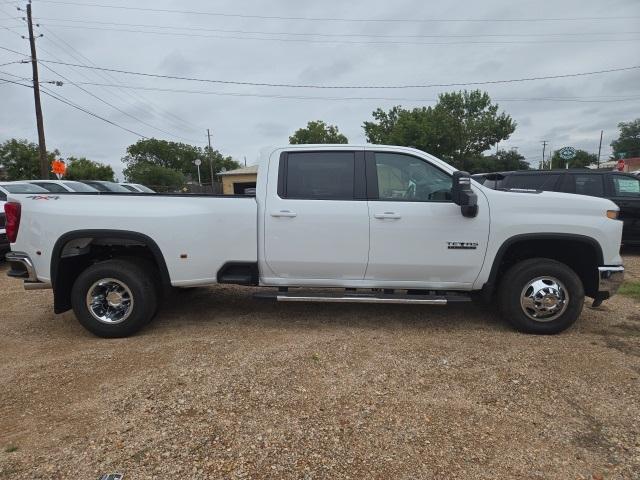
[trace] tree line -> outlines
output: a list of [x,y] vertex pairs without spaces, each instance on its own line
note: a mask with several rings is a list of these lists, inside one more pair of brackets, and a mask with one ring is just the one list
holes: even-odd
[[[524,170],[532,167],[521,154],[514,150],[501,150],[497,148],[490,154],[485,153],[512,135],[518,125],[509,114],[499,111],[498,105],[493,103],[487,93],[479,90],[442,93],[434,106],[406,109],[396,105],[388,111],[378,108],[372,114],[373,120],[363,122],[366,141],[373,144],[387,144],[414,147],[432,154],[446,161],[459,169],[473,173],[512,170]],[[291,144],[310,143],[348,143],[347,137],[339,132],[339,127],[318,120],[309,122],[307,126],[296,131],[289,139]],[[640,118],[632,121],[619,123],[620,136],[612,142],[612,159],[627,158],[640,155]],[[575,156],[569,163],[569,168],[582,168],[597,162],[597,154],[578,149]],[[551,156],[551,168],[565,168],[566,164],[556,149]]]
[[[518,151],[494,148],[514,134],[517,124],[510,115],[500,110],[487,93],[479,90],[441,93],[435,105],[410,109],[395,106],[386,111],[380,108],[372,112],[372,119],[362,124],[367,142],[374,144],[387,144],[414,147],[430,153],[461,169],[472,173],[528,169],[532,167]],[[200,174],[203,185],[211,183],[221,171],[239,168],[240,164],[217,150],[181,143],[152,138],[140,140],[129,146],[121,160],[126,165],[123,171],[126,181],[167,189],[179,189],[188,181],[197,180],[195,161],[201,160]],[[34,179],[39,177],[38,145],[23,139],[10,139],[0,145],[0,174],[8,180]],[[315,119],[289,136],[290,144],[347,144],[348,139],[337,127]],[[66,179],[83,179],[114,180],[114,173],[111,166],[82,157],[70,157],[64,159],[67,166]],[[610,144],[613,149],[612,158],[626,158],[640,155],[640,118],[632,121],[619,123],[620,136]],[[575,169],[597,162],[597,154],[578,149],[575,157],[568,166]],[[565,168],[566,162],[556,150],[551,156],[551,168]],[[62,157],[58,149],[48,153],[49,160]]]
[[[191,145],[152,138],[140,140],[127,148],[125,156],[121,159],[125,166],[123,173],[126,181],[152,186],[161,189],[174,190],[182,188],[186,182],[197,178],[195,160],[201,160],[201,183],[212,184],[211,171],[214,177],[224,170],[230,170],[241,167],[239,163],[215,150]],[[6,180],[22,180],[40,178],[38,145],[25,139],[10,139],[0,145],[0,172]],[[47,153],[50,164],[55,159],[63,159],[67,167],[64,178],[71,180],[98,180],[115,181],[113,168],[109,165],[82,157],[69,157],[63,158],[57,149]],[[56,178],[54,174],[50,172],[50,178]]]

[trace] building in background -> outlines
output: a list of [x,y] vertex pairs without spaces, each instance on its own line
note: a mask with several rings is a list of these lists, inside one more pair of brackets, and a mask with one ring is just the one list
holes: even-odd
[[[255,193],[256,183],[257,179],[258,165],[250,166],[221,173],[220,174],[222,180],[223,190],[223,194],[229,195],[234,194],[238,194]],[[252,191],[246,192],[247,189],[253,189]]]

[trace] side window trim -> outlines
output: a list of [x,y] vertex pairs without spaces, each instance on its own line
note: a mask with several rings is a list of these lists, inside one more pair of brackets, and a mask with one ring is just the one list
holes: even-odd
[[378,153],[391,153],[413,158],[423,162],[429,166],[441,172],[450,177],[452,177],[452,175],[439,167],[418,156],[403,152],[383,151],[369,150],[365,152],[366,173],[367,193],[368,200],[373,201],[405,202],[412,203],[453,203],[453,200],[421,200],[399,199],[379,199],[378,176],[375,155]]

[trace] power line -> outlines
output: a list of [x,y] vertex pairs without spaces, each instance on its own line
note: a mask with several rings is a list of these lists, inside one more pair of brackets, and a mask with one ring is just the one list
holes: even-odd
[[389,23],[422,23],[445,22],[554,22],[581,21],[606,20],[623,20],[640,18],[640,16],[613,16],[591,17],[567,17],[545,18],[486,18],[482,19],[474,18],[430,18],[426,19],[400,18],[355,18],[321,17],[283,16],[229,13],[204,11],[135,7],[119,5],[52,0],[39,0],[40,3],[50,3],[54,4],[111,9],[165,13],[175,13],[251,19],[280,20],[315,21],[332,22],[366,22]]
[[0,67],[1,67],[14,64],[20,64],[25,63],[22,61],[11,61],[13,62],[9,62],[1,64],[0,63]]
[[47,60],[39,60],[40,62],[58,64],[82,68],[94,69],[131,75],[208,83],[250,86],[318,89],[400,89],[467,86],[513,83],[542,80],[577,77],[634,70],[640,69],[640,65],[594,71],[554,75],[529,77],[501,80],[443,83],[424,84],[361,86],[363,85],[329,85],[307,84],[274,83],[224,80],[199,78],[130,71],[121,69],[92,66]]
[[[310,37],[326,37],[333,38],[337,37],[354,38],[450,38],[504,37],[539,37],[562,36],[586,36],[627,35],[640,34],[640,31],[624,32],[617,31],[613,32],[574,32],[552,33],[499,33],[457,34],[405,34],[399,35],[395,34],[349,33],[332,33],[288,32],[273,32],[258,30],[221,29],[192,26],[184,26],[149,24],[108,22],[84,19],[72,19],[39,17],[39,20],[47,20],[74,23],[86,25],[87,23],[101,25],[135,27],[164,29],[198,31],[222,33],[236,33],[254,35],[276,35]],[[73,25],[62,25],[58,24],[54,26],[73,27]]]
[[[86,84],[107,87],[118,87],[131,89],[172,93],[199,94],[221,96],[244,97],[270,98],[283,99],[316,100],[373,100],[390,101],[429,102],[436,102],[436,99],[413,98],[385,97],[347,97],[307,96],[267,94],[261,94],[234,92],[219,92],[203,90],[196,90],[150,87],[134,85],[76,82],[81,85]],[[572,97],[544,97],[522,98],[496,98],[495,101],[500,102],[554,101],[576,102],[587,103],[598,103],[625,102],[631,100],[640,99],[640,93],[637,95],[633,94],[614,96]]]
[[1,28],[10,32],[22,38],[22,35],[15,31],[9,27],[4,26],[0,25],[0,29]]
[[[146,107],[173,123],[177,126],[183,128],[180,123],[187,127],[190,130],[196,130],[200,128],[194,124],[171,112],[165,111],[158,107],[155,107],[153,103],[136,92],[131,92],[124,89],[117,89],[122,93],[137,102],[141,101],[146,104]],[[49,34],[64,44],[70,50],[64,49],[66,54],[83,64],[85,64],[84,60],[95,67],[96,65],[91,59],[84,55],[58,35],[45,26],[41,27]],[[93,73],[104,80],[119,83],[117,78],[109,73],[98,71],[94,71]],[[127,103],[132,104],[125,97],[119,97]],[[48,40],[55,44],[52,38]],[[77,55],[73,55],[74,51]]]
[[193,142],[193,140],[181,137],[151,124],[141,119],[118,107],[89,91],[53,69],[46,65],[41,65],[45,68],[49,70],[87,94],[124,115],[140,123],[156,130],[170,136],[191,142]]
[[[128,132],[133,134],[142,138],[149,138],[141,134],[110,120],[105,118],[86,109],[74,103],[60,95],[53,93],[47,87],[42,87],[42,93],[63,103],[87,114]],[[33,89],[33,86],[14,81],[8,79],[0,78],[1,81],[14,84]]]
[[0,49],[23,56],[29,58],[30,56],[29,54],[25,54],[25,53],[14,50],[6,47],[0,46]]
[[367,45],[412,45],[435,46],[466,45],[497,45],[520,44],[545,44],[568,43],[574,44],[611,42],[615,43],[636,42],[640,40],[636,38],[612,39],[608,38],[586,39],[560,39],[538,40],[506,40],[458,41],[436,42],[417,41],[373,40],[367,41],[363,40],[325,39],[297,38],[253,37],[230,35],[208,34],[143,30],[83,25],[46,24],[52,27],[82,29],[102,31],[111,31],[157,35],[196,38],[209,38],[250,41],[270,41],[290,43],[342,44]]
[[[193,142],[194,140],[177,135],[155,126],[123,110],[101,98],[89,91],[75,84],[76,87],[84,91],[84,92],[102,102],[121,113],[133,119],[158,131],[176,138],[190,142]],[[68,82],[74,85],[74,82],[61,74],[55,71],[46,65],[42,64],[43,67],[48,69]],[[39,48],[53,57],[60,59],[41,46]],[[58,37],[48,29],[46,29],[51,35]],[[75,50],[71,45],[67,44],[68,47]],[[105,75],[100,73],[96,75]],[[50,41],[54,42],[51,38]]]

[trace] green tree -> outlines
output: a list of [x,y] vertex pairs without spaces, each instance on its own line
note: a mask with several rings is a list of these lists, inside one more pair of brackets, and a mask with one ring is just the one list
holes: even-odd
[[[11,181],[15,180],[40,179],[39,156],[38,145],[25,139],[9,139],[0,145],[0,166],[4,170],[6,178]],[[56,150],[52,152],[48,152],[48,160],[50,164],[59,155],[59,151]]]
[[114,172],[111,166],[103,164],[99,162],[93,161],[83,157],[78,158],[74,157],[68,157],[66,161],[67,169],[64,178],[71,180],[93,180],[114,181]]
[[611,143],[613,149],[612,156],[614,159],[635,157],[640,155],[640,118],[639,118],[629,122],[622,122],[617,125],[620,130],[619,137]]
[[[597,154],[588,152],[577,148],[575,157],[569,161],[569,168],[584,168],[593,163],[597,163]],[[559,150],[555,150],[553,153],[551,161],[552,161],[552,168],[557,168],[559,169],[566,168],[567,161],[561,158],[559,154]]]
[[347,144],[348,140],[346,136],[340,133],[338,127],[333,125],[327,125],[324,121],[319,120],[315,121],[309,121],[306,127],[298,129],[289,139],[289,144]]
[[374,122],[364,122],[363,126],[368,143],[391,144],[415,147],[440,157],[458,168],[464,169],[468,167],[471,160],[480,158],[482,153],[493,145],[508,138],[515,131],[516,125],[511,116],[503,112],[498,114],[498,105],[492,103],[489,95],[479,90],[464,91],[439,94],[438,103],[432,107],[422,107],[409,110],[396,106],[387,112],[379,109],[373,112]]
[[472,173],[487,173],[504,171],[525,170],[529,170],[530,166],[528,162],[526,162],[525,157],[515,150],[499,150],[496,154],[482,157],[470,160],[468,169]]
[[167,191],[181,189],[185,182],[185,176],[180,172],[163,166],[146,163],[138,163],[127,169],[126,180],[130,182],[143,184],[159,191]]
[[122,160],[127,165],[124,172],[126,178],[131,178],[135,171],[130,170],[140,164],[155,165],[179,172],[187,179],[197,179],[197,168],[194,162],[198,159],[202,162],[200,169],[202,181],[207,184],[211,182],[209,159],[210,157],[215,175],[224,169],[229,170],[241,167],[239,163],[235,161],[229,156],[224,156],[218,151],[182,143],[166,141],[152,138],[140,140],[127,148],[127,154]]

